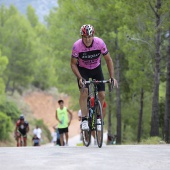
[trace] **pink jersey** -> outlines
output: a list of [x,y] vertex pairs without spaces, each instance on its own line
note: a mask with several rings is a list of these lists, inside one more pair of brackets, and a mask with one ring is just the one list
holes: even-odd
[[90,70],[95,68],[99,66],[100,65],[101,55],[106,55],[108,52],[106,45],[103,40],[97,37],[94,37],[92,45],[90,47],[86,47],[83,42],[82,39],[77,40],[74,44],[72,50],[72,57],[78,59],[78,64],[79,66]]

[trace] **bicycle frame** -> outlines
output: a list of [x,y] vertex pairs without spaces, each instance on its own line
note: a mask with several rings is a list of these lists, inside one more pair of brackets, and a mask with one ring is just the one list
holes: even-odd
[[24,146],[24,140],[22,135],[18,137],[19,148],[20,147]]
[[24,137],[20,132],[17,133],[20,133],[20,136],[18,136],[18,140],[19,146],[20,147],[24,146],[24,142],[25,144],[24,139],[25,135]]
[[[88,91],[87,107],[89,111],[89,119],[88,117],[89,127],[90,129],[87,135],[92,135],[91,134],[91,131],[94,130],[96,131],[96,135],[98,147],[100,148],[102,146],[103,140],[103,120],[102,109],[101,104],[98,97],[98,90],[97,85],[100,83],[110,83],[110,81],[109,80],[105,80],[99,81],[94,80],[90,81],[84,81],[84,84],[89,84]],[[95,106],[91,107],[91,98],[93,92],[94,101],[94,105]],[[100,117],[101,123],[97,123],[97,117],[99,113]],[[91,93],[90,92],[90,85],[93,84],[93,89]],[[101,126],[101,131],[97,130],[98,129],[97,126]],[[91,141],[87,141],[87,145],[85,146],[88,146]],[[91,137],[89,136],[88,139],[91,140]],[[91,109],[93,113],[91,116]]]

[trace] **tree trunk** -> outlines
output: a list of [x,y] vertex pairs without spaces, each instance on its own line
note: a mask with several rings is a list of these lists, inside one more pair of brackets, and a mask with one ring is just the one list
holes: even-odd
[[144,92],[143,88],[141,88],[141,92],[140,105],[139,118],[138,124],[138,128],[137,141],[140,142],[142,129],[142,124],[143,110],[143,104]]
[[[107,139],[107,144],[110,144],[110,136],[112,136],[112,123],[111,119],[112,109],[113,111],[112,106],[112,102],[113,104],[112,97],[112,92],[109,92],[109,99],[108,112],[108,132],[107,136],[108,134]],[[110,87],[110,84],[109,85]]]
[[169,43],[167,55],[167,74],[166,78],[167,76],[166,85],[166,95],[165,108],[164,123],[164,133],[165,141],[168,143],[170,143],[170,27],[169,30],[169,35],[168,39]]
[[150,136],[158,136],[159,134],[159,92],[160,74],[160,59],[161,61],[160,52],[161,38],[161,34],[160,25],[161,21],[159,13],[159,9],[161,8],[161,0],[157,0],[155,15],[156,17],[156,31],[157,29],[155,40],[156,38],[156,45],[155,62],[154,79],[153,97],[152,104],[152,110],[151,123],[151,127]]
[[[116,53],[116,78],[119,85],[119,87],[116,91],[116,108],[117,124],[117,141],[116,139],[117,144],[121,144],[121,105],[120,90],[120,63],[119,59],[120,55],[119,53]],[[118,39],[116,36],[116,50],[120,49],[119,48],[118,43]],[[118,35],[118,33],[116,30],[116,34]]]
[[8,90],[9,92],[10,88],[10,79],[9,76],[5,87],[5,92],[7,93]]

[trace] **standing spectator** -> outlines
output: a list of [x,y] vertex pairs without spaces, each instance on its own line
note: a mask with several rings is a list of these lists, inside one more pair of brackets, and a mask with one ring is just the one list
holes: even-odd
[[[60,136],[60,140],[61,146],[64,146],[64,135],[65,133],[66,142],[66,146],[68,146],[68,137],[69,139],[68,130],[68,126],[70,125],[72,118],[72,112],[65,107],[64,106],[64,102],[63,100],[59,100],[58,102],[59,106],[59,108],[57,108],[56,113],[56,118],[58,122],[58,128]],[[68,112],[69,114],[71,116],[68,116]]]
[[[57,145],[61,146],[60,140],[60,136],[59,131],[57,127],[58,126],[53,126],[54,132],[52,132],[56,134],[54,135],[55,137],[55,145]],[[63,140],[64,144],[62,145],[65,145],[65,142]]]
[[42,131],[41,128],[39,128],[38,124],[34,130],[33,129],[33,134],[37,136],[39,139],[39,146],[41,142],[41,135]]
[[40,146],[39,143],[40,145],[40,140],[35,134],[32,139],[33,145],[34,146]]
[[56,145],[57,135],[56,134],[56,130],[54,129],[54,130],[51,134],[52,138],[52,142],[55,146]]

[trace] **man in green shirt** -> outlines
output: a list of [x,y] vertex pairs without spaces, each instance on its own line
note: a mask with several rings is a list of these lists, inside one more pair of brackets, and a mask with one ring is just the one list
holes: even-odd
[[[60,136],[60,142],[62,147],[64,144],[63,140],[64,136],[65,133],[66,143],[66,147],[68,144],[68,137],[69,139],[68,132],[68,126],[70,125],[72,118],[72,112],[65,107],[64,106],[64,102],[63,100],[59,100],[58,103],[59,104],[59,108],[57,108],[56,113],[56,118],[58,122],[58,128]],[[69,114],[71,116],[68,116],[68,112]]]

